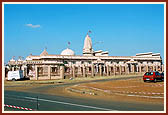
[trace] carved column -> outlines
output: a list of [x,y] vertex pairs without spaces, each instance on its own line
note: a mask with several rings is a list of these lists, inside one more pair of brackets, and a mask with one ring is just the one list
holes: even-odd
[[116,74],[116,67],[117,66],[113,65],[113,70],[115,76]]
[[89,66],[86,66],[86,74],[88,77],[89,73]]
[[125,74],[127,74],[127,65],[125,63]]
[[148,65],[146,65],[146,72],[150,71],[148,69]]
[[119,65],[119,72],[120,76],[122,72],[122,67],[123,66]]
[[49,64],[48,69],[48,79],[51,79],[51,66]]
[[96,66],[96,73],[97,75],[99,71],[98,66],[97,64]]
[[162,65],[162,72],[164,72],[164,65]]
[[64,66],[60,66],[60,76],[63,80],[64,78]]
[[102,76],[102,67],[103,66],[99,65],[99,75]]
[[107,76],[109,76],[109,65],[106,66],[107,70]]
[[155,66],[153,64],[153,71],[155,71]]
[[106,73],[106,66],[104,64],[103,69],[103,75],[107,74]]
[[158,65],[156,65],[156,71],[158,71]]
[[84,64],[83,67],[83,77],[86,77],[86,69]]
[[78,66],[78,74],[81,74],[81,68],[82,67]]
[[27,78],[27,74],[28,70],[26,66],[25,71],[25,75]]
[[141,64],[139,64],[139,71],[141,74],[142,71]]
[[74,74],[73,73],[73,69],[71,65],[70,67],[70,75]]
[[110,65],[109,67],[109,76],[113,75],[112,74],[112,70]]
[[12,71],[14,71],[14,67],[12,67]]
[[91,68],[91,75],[93,78],[94,74],[94,65],[92,63]]
[[35,66],[35,79],[38,80],[39,71],[37,70],[39,70],[38,66]]
[[73,75],[71,76],[75,77],[75,66],[73,64],[72,69],[72,73]]
[[139,67],[140,66],[136,65],[136,72],[139,72]]
[[131,64],[131,72],[134,73],[135,71],[135,69],[134,64]]

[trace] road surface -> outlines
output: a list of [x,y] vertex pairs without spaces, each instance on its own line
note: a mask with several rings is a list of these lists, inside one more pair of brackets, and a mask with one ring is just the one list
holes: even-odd
[[[151,105],[145,104],[133,103],[129,103],[113,101],[105,101],[93,99],[76,98],[72,97],[57,96],[53,95],[49,95],[34,93],[21,92],[11,91],[5,91],[5,98],[4,103],[10,105],[14,105],[16,106],[29,108],[40,111],[163,111],[163,105],[155,105],[149,104]],[[37,96],[38,98],[38,105],[37,102]]]
[[92,99],[86,98],[76,97],[61,95],[52,95],[39,93],[44,91],[46,91],[52,87],[58,87],[58,88],[70,86],[77,84],[93,82],[101,82],[113,80],[119,80],[123,79],[138,78],[136,77],[131,77],[129,78],[115,78],[104,80],[83,81],[81,82],[75,83],[71,83],[63,84],[38,87],[30,90],[34,90],[31,92],[22,92],[5,90],[4,93],[4,104],[12,105],[29,108],[40,111],[163,111],[164,107],[164,105],[162,104],[149,104],[145,103],[129,102],[113,101],[115,100],[108,101],[97,99]]

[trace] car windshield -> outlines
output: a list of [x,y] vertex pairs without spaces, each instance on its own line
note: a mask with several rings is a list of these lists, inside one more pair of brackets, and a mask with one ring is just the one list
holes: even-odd
[[148,72],[144,75],[153,75],[153,72]]

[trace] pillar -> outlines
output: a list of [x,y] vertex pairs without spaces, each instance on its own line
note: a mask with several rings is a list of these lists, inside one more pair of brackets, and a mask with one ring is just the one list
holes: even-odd
[[125,63],[125,74],[127,74],[127,65]]
[[136,67],[136,72],[139,72],[139,68],[137,64]]
[[114,75],[116,75],[116,66],[114,64],[113,69]]
[[146,72],[148,72],[148,65],[146,65]]
[[139,64],[139,71],[141,74],[142,71],[141,64]]
[[92,63],[91,68],[91,75],[93,78],[94,74],[94,65]]
[[155,66],[153,64],[153,71],[155,71]]
[[27,73],[28,71],[26,70],[28,70],[26,66],[25,71],[25,76],[27,77],[28,76]]
[[52,66],[48,65],[48,79],[51,79],[51,67]]
[[158,71],[158,66],[156,64],[156,71]]
[[70,75],[74,74],[73,73],[73,70],[71,65],[70,67]]
[[109,68],[109,76],[113,74],[111,74],[112,72],[111,66],[110,65]]
[[122,67],[123,66],[119,65],[119,72],[120,76],[122,72]]
[[14,67],[12,67],[12,71],[14,71]]
[[99,75],[102,76],[102,65],[99,65]]
[[164,65],[162,65],[162,72],[164,72]]
[[103,73],[105,76],[106,72],[106,66],[104,64],[103,69]]
[[81,74],[81,67],[79,65],[78,70],[78,74]]
[[135,65],[133,63],[132,67],[133,65],[133,73],[135,73]]
[[64,78],[64,66],[60,66],[60,76],[63,80]]
[[86,66],[86,74],[89,75],[89,66]]
[[84,64],[83,67],[83,77],[86,77],[86,69]]
[[39,69],[38,66],[35,66],[35,79],[38,80]]
[[98,65],[96,65],[96,74],[97,74],[99,70],[98,69]]
[[73,64],[72,69],[72,73],[73,75],[71,76],[75,77],[75,66]]
[[109,65],[106,66],[107,70],[107,74],[105,75],[109,76]]
[[135,72],[135,68],[133,64],[131,64],[131,72],[134,73]]

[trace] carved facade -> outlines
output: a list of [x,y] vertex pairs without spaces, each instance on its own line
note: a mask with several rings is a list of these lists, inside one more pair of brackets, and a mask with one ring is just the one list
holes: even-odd
[[83,52],[83,56],[77,55],[75,55],[75,52],[68,48],[61,52],[61,55],[52,55],[47,53],[46,48],[40,55],[34,56],[36,55],[30,55],[24,60],[17,60],[11,59],[8,64],[9,66],[9,70],[12,70],[21,69],[24,71],[24,75],[34,80],[45,79],[60,79],[74,77],[100,76],[110,76],[114,75],[133,74],[142,74],[147,71],[160,71],[160,72],[164,71],[164,67],[162,63],[162,59],[160,55],[160,53],[155,53],[155,54],[151,52],[145,53],[136,54],[136,56],[108,56],[108,52],[103,52],[102,50],[96,51],[92,50],[92,45],[91,38],[87,35],[84,42]]

